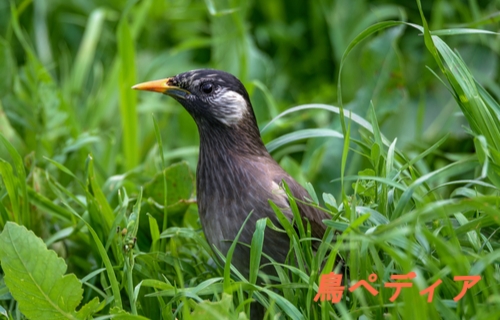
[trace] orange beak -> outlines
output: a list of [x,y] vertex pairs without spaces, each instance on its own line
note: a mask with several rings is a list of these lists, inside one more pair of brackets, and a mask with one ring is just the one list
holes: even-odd
[[177,86],[172,85],[172,78],[167,78],[165,79],[157,80],[141,83],[133,86],[132,89],[150,91],[162,93],[174,97],[184,98],[191,93],[190,92]]

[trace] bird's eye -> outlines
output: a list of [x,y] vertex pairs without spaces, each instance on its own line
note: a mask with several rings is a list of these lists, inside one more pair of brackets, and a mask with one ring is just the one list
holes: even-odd
[[213,84],[208,82],[209,83],[206,83],[202,84],[201,88],[202,92],[205,92],[203,93],[208,94],[212,92],[213,90]]

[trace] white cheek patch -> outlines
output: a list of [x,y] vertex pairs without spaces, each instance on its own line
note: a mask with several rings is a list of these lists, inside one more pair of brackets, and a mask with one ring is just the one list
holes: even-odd
[[244,97],[238,93],[233,91],[228,90],[221,93],[212,101],[219,106],[216,113],[217,118],[222,122],[227,125],[233,125],[237,123],[246,116],[248,112],[248,108],[247,103]]

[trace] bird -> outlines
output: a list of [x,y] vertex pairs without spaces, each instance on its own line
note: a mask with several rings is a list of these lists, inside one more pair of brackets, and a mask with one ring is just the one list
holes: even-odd
[[[294,198],[298,199],[297,203],[303,223],[310,223],[312,237],[321,239],[325,233],[326,227],[323,220],[332,218],[329,214],[307,203],[309,193],[279,165],[266,148],[262,140],[253,108],[247,91],[241,81],[232,74],[220,70],[210,69],[199,69],[182,73],[168,78],[141,83],[132,87],[133,89],[151,91],[164,94],[177,100],[192,117],[197,125],[200,139],[199,156],[196,172],[196,195],[200,222],[207,241],[225,256],[248,216],[248,220],[242,230],[232,257],[232,264],[244,275],[248,275],[250,262],[250,246],[257,221],[262,218],[269,218],[276,226],[280,225],[275,213],[269,203],[270,200],[279,207],[290,222],[294,221],[288,198],[284,190],[283,182],[287,184]],[[287,234],[266,228],[264,235],[263,253],[279,263],[284,263],[289,252],[290,240]],[[269,265],[261,270],[271,275],[275,272],[273,267]]]

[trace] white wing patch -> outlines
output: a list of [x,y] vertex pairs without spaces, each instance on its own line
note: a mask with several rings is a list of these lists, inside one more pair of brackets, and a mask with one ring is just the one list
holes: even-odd
[[278,206],[288,219],[290,221],[292,221],[293,217],[293,215],[290,209],[290,207],[287,194],[286,193],[282,186],[281,186],[277,183],[273,181],[272,180],[271,188],[271,192],[272,194],[277,196],[276,198],[272,199],[274,203]]
[[280,185],[273,181],[272,180],[271,188],[271,192],[276,195],[287,204],[288,204],[288,196],[287,196],[285,191]]
[[221,107],[217,109],[216,115],[220,121],[227,125],[233,125],[239,122],[248,112],[248,108],[247,103],[244,97],[238,93],[230,90],[225,90],[216,96],[213,101],[213,102]]

